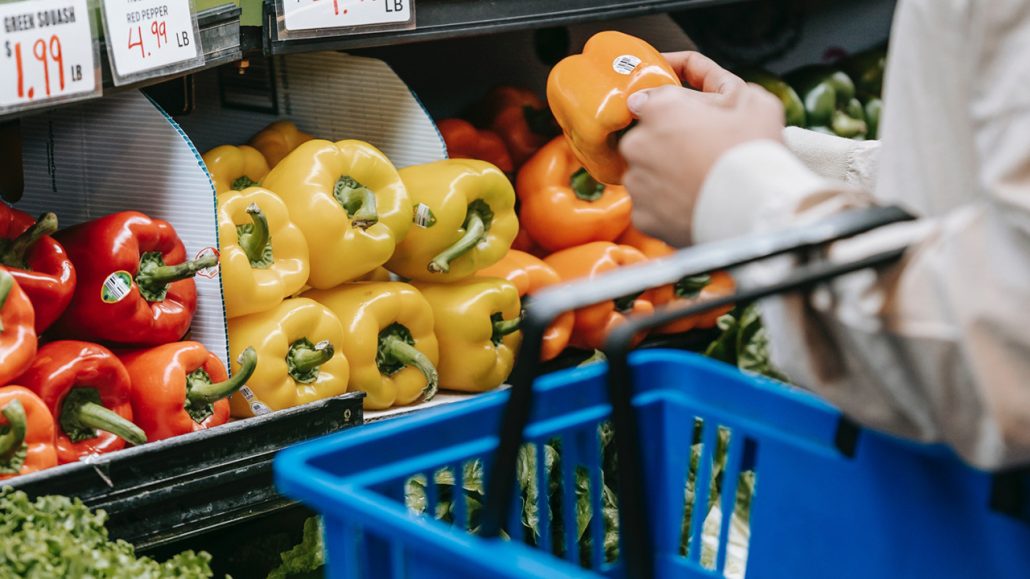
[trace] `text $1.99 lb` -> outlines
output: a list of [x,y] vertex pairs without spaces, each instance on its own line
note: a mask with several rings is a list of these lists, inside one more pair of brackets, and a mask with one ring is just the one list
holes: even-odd
[[31,106],[48,100],[78,95],[88,95],[99,91],[89,9],[86,0],[26,0],[19,2],[0,4],[0,95],[0,108]]

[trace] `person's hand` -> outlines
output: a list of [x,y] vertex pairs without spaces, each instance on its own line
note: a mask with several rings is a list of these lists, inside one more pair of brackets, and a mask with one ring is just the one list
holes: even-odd
[[639,122],[620,141],[620,151],[629,164],[622,181],[634,201],[633,222],[642,231],[680,247],[690,244],[690,229],[696,197],[708,173],[722,154],[739,144],[762,139],[782,140],[784,113],[780,101],[759,87],[748,84],[697,52],[685,52],[665,55],[682,80],[699,90],[669,86],[637,92],[629,97],[628,106]]

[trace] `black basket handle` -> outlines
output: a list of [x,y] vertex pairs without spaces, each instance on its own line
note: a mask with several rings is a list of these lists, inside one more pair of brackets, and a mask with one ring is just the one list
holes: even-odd
[[[812,225],[692,247],[662,259],[621,269],[595,278],[548,288],[536,294],[526,308],[521,351],[509,381],[512,387],[503,415],[498,448],[489,470],[480,536],[498,537],[513,497],[517,457],[533,405],[533,383],[538,374],[542,338],[547,327],[562,313],[675,282],[685,277],[704,274],[790,253],[805,253],[838,240],[860,234],[882,226],[912,219],[911,215],[897,207],[876,207],[840,214]],[[626,560],[631,577],[651,577],[653,573],[650,551],[650,533],[644,508],[636,422],[630,403],[632,392],[628,382],[620,383],[612,377],[609,388],[613,413],[613,430],[621,467],[619,484],[621,528],[635,530],[622,536]],[[709,301],[687,308],[666,309],[654,316],[628,322],[609,338],[606,348],[624,361],[629,346],[620,342],[642,330],[739,301],[751,300],[814,284],[843,274],[896,260],[904,252],[900,249],[850,264],[820,264],[803,267],[787,278],[769,287],[742,291],[733,296]]]

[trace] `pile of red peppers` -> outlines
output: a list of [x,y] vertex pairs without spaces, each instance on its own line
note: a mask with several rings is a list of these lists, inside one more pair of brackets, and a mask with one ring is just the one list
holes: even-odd
[[256,356],[251,348],[241,354],[240,371],[230,379],[222,362],[197,342],[184,341],[197,307],[197,293],[193,278],[198,271],[218,265],[214,254],[189,260],[183,243],[170,223],[134,211],[118,212],[58,232],[58,217],[50,212],[36,218],[0,203],[0,480],[88,457],[224,424],[229,419],[228,397],[244,384],[256,368]]

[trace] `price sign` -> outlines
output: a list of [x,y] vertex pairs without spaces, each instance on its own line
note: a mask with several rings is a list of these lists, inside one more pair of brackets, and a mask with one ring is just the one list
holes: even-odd
[[109,59],[113,64],[113,81],[117,85],[198,67],[204,64],[203,52],[200,42],[196,17],[189,0],[103,0],[103,10]]
[[101,94],[101,89],[96,46],[93,39],[87,0],[27,0],[0,5],[0,110],[32,108],[57,101],[74,100]]
[[360,28],[362,32],[376,30],[414,27],[414,0],[278,0],[280,31],[280,38],[311,36],[336,35],[343,29],[356,29]]

